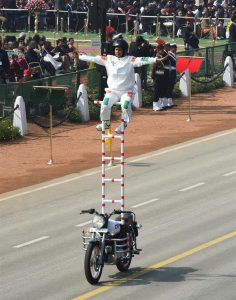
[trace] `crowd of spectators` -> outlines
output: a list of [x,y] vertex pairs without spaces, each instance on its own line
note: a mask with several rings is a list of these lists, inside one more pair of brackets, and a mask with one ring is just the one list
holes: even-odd
[[74,39],[72,38],[67,39],[66,37],[58,38],[55,46],[43,36],[36,34],[32,37],[26,38],[26,33],[21,32],[18,37],[14,36],[5,36],[0,45],[0,83],[17,82],[40,78],[44,76],[53,76],[60,73],[66,73],[87,68],[87,64],[79,60],[79,54],[77,49],[74,45]]
[[[226,30],[228,21],[236,12],[236,0],[211,0],[197,1],[202,4],[197,4],[195,0],[161,0],[151,1],[146,0],[128,1],[129,3],[127,6],[127,1],[119,0],[112,2],[113,4],[109,11],[109,12],[129,14],[128,15],[129,32],[131,30],[134,20],[138,20],[139,24],[139,32],[144,33],[152,34],[156,32],[156,17],[152,18],[150,16],[160,16],[161,29],[161,35],[169,34],[167,26],[171,26],[172,31],[171,21],[175,21],[176,28],[175,34],[182,35],[182,30],[185,26],[187,22],[194,23],[197,25],[196,30],[199,37],[207,36],[213,27],[213,31],[218,33],[218,38],[226,38]],[[112,25],[116,28],[123,25],[125,20],[115,16],[111,16],[112,21]]]
[[[118,32],[125,32],[126,28],[126,24],[128,24],[128,30],[132,32],[134,25],[134,21],[138,21],[138,25],[139,33],[148,33],[152,34],[156,32],[156,15],[160,16],[162,34],[167,34],[166,22],[172,20],[167,17],[175,16],[176,34],[181,34],[181,30],[187,21],[194,22],[197,24],[197,33],[204,36],[208,34],[212,24],[218,27],[218,38],[224,38],[226,34],[227,22],[226,18],[230,19],[235,14],[236,8],[236,0],[142,0],[106,0],[108,10],[107,22]],[[68,27],[68,14],[70,14],[69,21],[69,26],[71,31],[80,31],[84,26],[84,20],[86,15],[82,13],[88,13],[89,19],[89,30],[94,31],[100,30],[94,26],[95,22],[99,26],[98,21],[98,11],[101,1],[97,0],[45,0],[51,10],[56,10],[58,9],[66,11],[67,15],[60,14],[63,18],[59,18],[59,22],[64,22],[64,28]],[[0,10],[0,20],[4,30],[14,32],[18,27],[27,26],[28,18],[27,12],[7,11]],[[56,12],[41,13],[40,22],[40,27],[55,30],[56,22]],[[9,9],[23,9],[28,0],[0,0],[0,9],[4,8]],[[216,17],[217,22],[213,21]],[[80,12],[81,14],[71,12]]]
[[[108,6],[107,25],[114,29],[114,32],[125,32],[124,26],[128,25],[131,31],[133,27],[134,20],[139,22],[139,33],[143,34],[155,32],[156,28],[155,20],[157,15],[165,17],[172,16],[176,16],[176,33],[182,35],[187,49],[188,45],[186,33],[191,36],[193,29],[193,23],[197,24],[201,23],[201,34],[207,35],[211,20],[217,18],[218,34],[217,38],[223,38],[227,37],[227,29],[230,33],[230,26],[226,26],[229,19],[234,26],[231,26],[231,42],[236,42],[235,26],[236,14],[236,0],[203,0],[202,4],[197,6],[194,0],[158,0],[154,1],[142,0],[133,1],[115,0],[108,0]],[[5,72],[1,70],[2,84],[6,79],[10,81],[18,81],[24,78],[25,72],[31,79],[39,75],[36,71],[34,75],[30,65],[47,75],[54,75],[58,72],[68,72],[86,67],[80,64],[77,51],[73,44],[73,39],[62,38],[57,40],[55,48],[45,37],[37,35],[26,40],[25,34],[21,33],[18,37],[12,36],[10,38],[6,36],[2,43],[2,49],[8,50],[10,66],[10,69],[5,79]],[[45,0],[51,9],[58,9],[85,12],[90,10],[95,4],[99,6],[100,1],[84,0]],[[6,31],[15,31],[17,19],[12,16],[24,16],[24,12],[16,11],[0,10],[0,21],[5,27]],[[0,0],[0,8],[15,9],[19,8],[24,8],[27,0]],[[55,16],[50,18],[50,11],[43,15],[46,20],[46,26],[55,26]],[[72,26],[78,26],[79,20],[71,18]],[[90,22],[93,22],[93,16],[90,12]],[[80,14],[73,14],[78,18]],[[199,48],[197,44],[192,48]],[[162,19],[164,25],[165,18]]]

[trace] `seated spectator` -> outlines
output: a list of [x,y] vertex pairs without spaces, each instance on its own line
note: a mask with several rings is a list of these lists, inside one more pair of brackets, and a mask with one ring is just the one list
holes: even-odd
[[75,49],[74,51],[70,53],[72,69],[72,71],[74,71],[88,69],[88,63],[79,59],[79,54]]
[[185,17],[186,21],[191,23],[192,25],[194,22],[194,15],[192,11],[190,10],[192,9],[187,9],[187,14],[186,12]]
[[30,69],[25,69],[23,73],[23,78],[19,81],[23,82],[26,82],[32,80],[32,73]]
[[56,47],[50,52],[54,55],[54,59],[55,59],[60,62],[62,62],[62,67],[65,72],[69,72],[70,70],[70,58],[69,58],[67,50],[64,43],[63,39],[58,39],[56,42]]
[[185,25],[186,21],[181,10],[179,10],[176,18],[177,34],[178,38],[179,37],[183,35],[183,29]]
[[11,60],[10,59],[10,64],[9,81],[12,82],[19,81],[23,76],[23,69],[21,65],[19,64],[18,59],[18,55],[14,54],[13,53]]
[[209,14],[210,13],[206,12],[200,22],[201,22],[202,37],[207,37],[209,35],[211,28],[210,28],[211,26],[210,21]]
[[73,52],[75,49],[76,51],[76,49],[74,45],[74,39],[73,38],[69,38],[68,43],[68,49],[69,47],[68,51],[71,52]]
[[[38,50],[36,49],[36,45],[35,41],[32,40],[29,44],[28,49],[25,55],[25,56],[27,63],[32,63],[33,67],[35,62],[35,67],[37,67],[39,63],[42,68],[43,72],[46,71],[50,75],[55,75],[55,69],[50,62],[45,62],[40,55]],[[40,74],[34,74],[34,78],[36,78],[40,77]]]
[[19,35],[18,40],[19,41],[23,42],[24,43],[25,43],[26,35],[26,33],[25,32],[21,32]]

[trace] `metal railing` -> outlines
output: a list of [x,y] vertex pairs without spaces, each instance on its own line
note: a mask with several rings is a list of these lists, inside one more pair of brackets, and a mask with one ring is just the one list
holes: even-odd
[[208,47],[195,50],[182,51],[177,53],[177,56],[191,56],[195,55],[196,56],[200,56],[205,58],[203,62],[200,70],[197,74],[197,76],[211,77],[212,76],[219,73],[224,69],[224,65],[225,59],[227,56],[231,56],[233,60],[233,62],[235,62],[236,56],[236,43],[230,43],[232,44],[227,44],[223,45]]
[[29,81],[25,82],[10,82],[6,84],[0,84],[0,116],[4,116],[6,112],[11,110],[14,106],[14,103],[17,96],[22,96],[25,102],[27,112],[29,112],[30,108],[45,102],[46,100],[41,95],[36,95],[33,86],[43,85],[50,86],[68,86],[69,88],[66,94],[67,101],[70,103],[74,103],[77,98],[77,92],[78,88],[81,83],[85,84],[91,89],[98,89],[99,85],[98,76],[98,72],[95,68],[91,68],[91,69],[52,76]]
[[[159,37],[163,32],[171,37],[175,39],[178,26],[176,21],[179,19],[191,20],[193,23],[195,34],[201,27],[201,20],[208,20],[211,31],[214,28],[217,37],[218,25],[221,20],[224,23],[230,20],[230,18],[198,18],[173,15],[169,16],[155,15],[151,16],[147,16],[140,14],[132,15],[134,14],[121,14],[109,12],[106,14],[107,18],[107,25],[113,25],[114,18],[117,24],[115,28],[117,32],[136,35],[140,33],[140,25],[144,20],[148,25],[148,33]],[[51,19],[52,23],[54,24],[51,29],[57,33],[62,32],[82,32],[86,35],[88,34],[89,24],[93,22],[89,13],[89,11],[85,12],[83,11],[61,10],[46,10],[40,13],[40,22],[42,27],[46,26],[45,30],[50,30],[47,20]],[[33,31],[34,23],[34,16],[28,9],[6,9],[0,9],[3,15],[12,14],[11,18],[14,18],[17,25],[17,29],[23,30],[28,32]]]

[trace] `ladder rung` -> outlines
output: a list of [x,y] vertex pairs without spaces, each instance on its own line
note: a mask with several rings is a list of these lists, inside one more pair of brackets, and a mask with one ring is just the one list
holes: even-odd
[[104,182],[121,182],[122,180],[122,179],[108,178],[104,178]]
[[106,156],[102,158],[105,160],[116,160],[121,161],[122,159],[122,157],[108,157]]
[[120,203],[123,201],[119,199],[114,200],[110,199],[103,199],[103,202],[116,203]]
[[121,139],[122,137],[122,135],[113,135],[107,134],[109,135],[105,134],[104,133],[103,138],[108,138]]

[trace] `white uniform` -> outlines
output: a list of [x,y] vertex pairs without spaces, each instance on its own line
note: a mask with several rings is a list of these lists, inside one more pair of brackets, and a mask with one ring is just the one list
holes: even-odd
[[100,116],[102,121],[109,121],[111,114],[111,108],[115,102],[121,100],[122,116],[125,122],[129,123],[131,119],[131,104],[133,97],[134,93],[135,77],[134,67],[138,67],[149,64],[152,64],[156,62],[156,58],[150,57],[140,57],[126,56],[119,58],[113,55],[101,56],[97,56],[81,55],[78,57],[82,60],[92,62],[105,66],[108,75],[108,79],[107,81],[108,87],[101,106],[101,112]]

